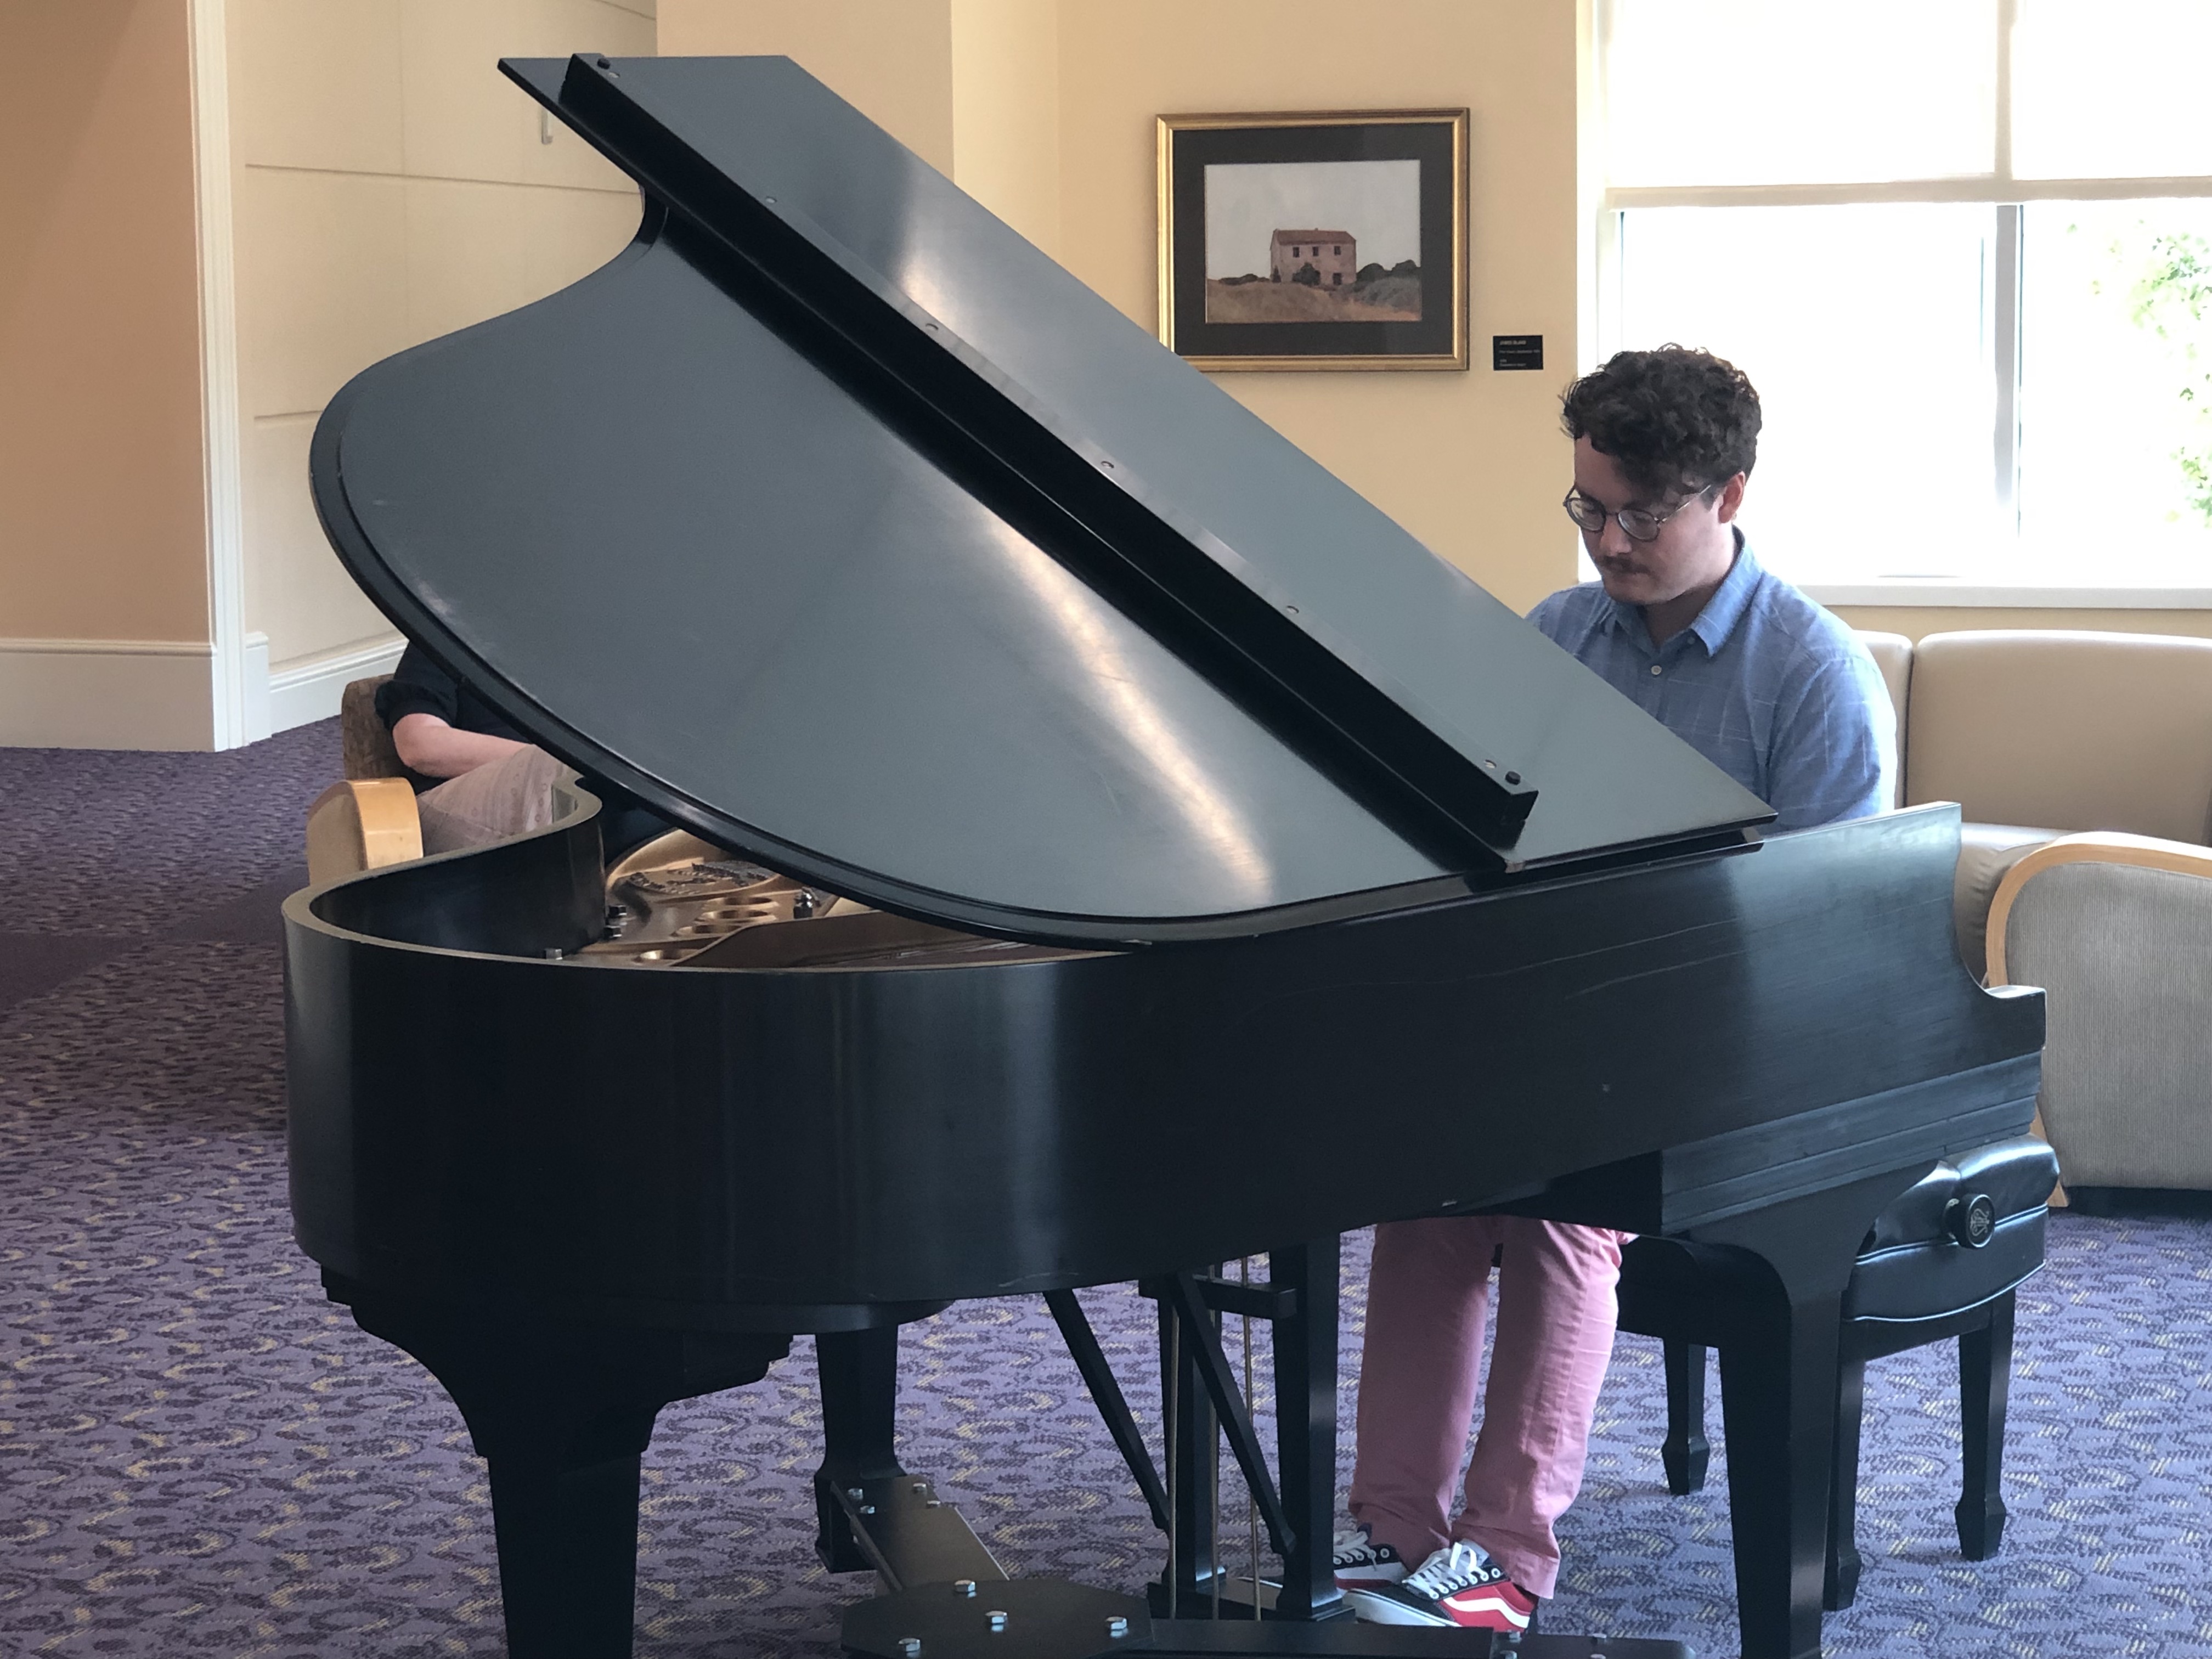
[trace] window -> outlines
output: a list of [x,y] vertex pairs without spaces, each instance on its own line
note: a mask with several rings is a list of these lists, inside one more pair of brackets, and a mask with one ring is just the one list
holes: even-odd
[[2198,68],[2212,53],[2212,6],[2203,0],[1857,0],[1850,7],[1771,4],[1769,0],[1597,0],[1606,185],[1599,217],[1599,352],[1680,340],[1735,360],[1760,388],[1767,421],[1744,522],[1771,564],[1833,600],[1911,602],[1911,592],[2002,599],[1997,589],[2127,589],[2140,602],[2203,603],[2212,585],[2212,122],[2202,119]]

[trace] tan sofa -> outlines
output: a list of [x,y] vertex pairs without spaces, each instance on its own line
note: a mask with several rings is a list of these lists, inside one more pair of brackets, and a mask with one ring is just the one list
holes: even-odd
[[2126,634],[2023,630],[1939,633],[1912,645],[1897,635],[1863,635],[1888,679],[1900,716],[1900,804],[1958,800],[1967,824],[1954,898],[1961,958],[1991,983],[2038,984],[2049,994],[2042,1122],[2058,1152],[2069,1188],[2212,1188],[2212,641]]

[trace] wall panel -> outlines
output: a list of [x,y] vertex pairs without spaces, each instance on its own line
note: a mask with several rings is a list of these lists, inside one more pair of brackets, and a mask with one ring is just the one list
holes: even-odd
[[325,685],[314,665],[373,661],[391,631],[338,566],[315,521],[307,487],[306,453],[314,416],[345,380],[391,353],[524,305],[574,281],[620,251],[639,219],[635,191],[577,137],[556,126],[548,143],[535,104],[497,72],[498,58],[594,50],[647,56],[656,43],[650,4],[585,0],[232,0],[230,37],[249,629],[267,635],[281,720],[334,710],[337,683]]

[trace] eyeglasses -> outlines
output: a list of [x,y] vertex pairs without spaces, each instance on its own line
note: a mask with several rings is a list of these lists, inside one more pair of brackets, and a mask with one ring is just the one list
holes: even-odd
[[1607,520],[1612,517],[1632,540],[1646,544],[1655,539],[1667,522],[1692,504],[1711,498],[1718,486],[1710,485],[1661,512],[1632,507],[1613,513],[1577,489],[1571,489],[1561,503],[1568,515],[1586,535],[1594,538],[1601,535]]

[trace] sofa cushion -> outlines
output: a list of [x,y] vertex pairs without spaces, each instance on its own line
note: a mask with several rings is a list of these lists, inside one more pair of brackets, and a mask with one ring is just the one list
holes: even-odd
[[1870,653],[1881,674],[1895,714],[1899,758],[1890,804],[1893,808],[1905,804],[1903,747],[1906,734],[1913,649],[1912,643],[1905,635],[1857,629],[1857,638]]
[[387,674],[349,682],[342,694],[341,729],[343,775],[349,780],[366,780],[410,775],[375,707],[375,691],[392,677]]
[[1994,895],[2006,872],[2029,851],[2057,837],[2060,830],[2017,825],[1970,823],[1962,824],[1960,851],[1954,875],[1954,910],[1955,939],[1960,959],[1978,980],[1987,979],[1986,925]]
[[1913,652],[1906,744],[1906,802],[1958,801],[1970,822],[2046,825],[2063,833],[2109,829],[2202,844],[2212,817],[2212,641],[2147,635],[2060,631],[1993,630],[1929,635]]

